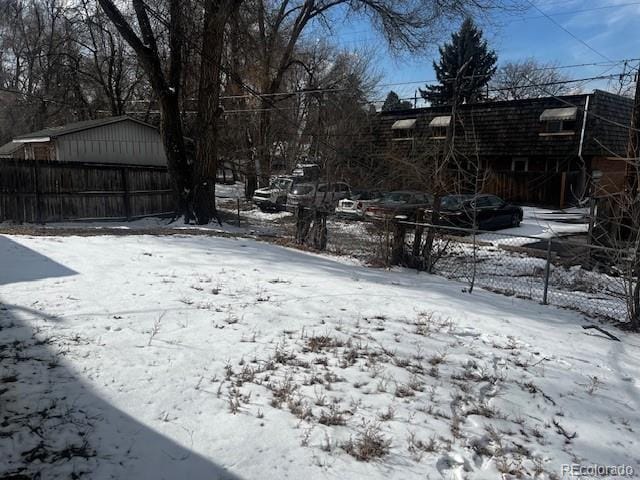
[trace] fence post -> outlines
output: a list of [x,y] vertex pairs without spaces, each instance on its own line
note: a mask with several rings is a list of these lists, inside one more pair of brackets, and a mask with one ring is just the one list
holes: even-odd
[[422,270],[422,263],[419,259],[420,257],[420,250],[422,239],[423,230],[423,226],[419,225],[423,220],[423,209],[418,209],[416,213],[416,224],[414,234],[414,241],[412,247],[412,262],[418,270]]
[[298,205],[296,208],[296,243],[300,245],[304,243],[304,232],[305,228],[304,221],[304,210],[302,206]]
[[240,197],[236,198],[237,202],[237,226],[239,227],[241,226],[240,207]]
[[127,221],[131,220],[130,192],[129,186],[128,175],[128,171],[126,167],[122,167],[121,172],[121,176],[124,194],[124,198],[125,216]]
[[390,265],[397,265],[401,263],[403,259],[404,253],[404,247],[406,231],[405,225],[397,221],[393,222],[394,227],[391,251]]
[[546,261],[544,277],[544,284],[543,299],[542,304],[547,306],[548,302],[548,289],[550,273],[551,257],[551,252],[552,240],[553,239],[549,238],[547,246]]
[[41,191],[39,177],[39,161],[34,159],[34,185],[35,189],[36,209],[36,222],[42,224],[44,223],[42,216],[42,206]]

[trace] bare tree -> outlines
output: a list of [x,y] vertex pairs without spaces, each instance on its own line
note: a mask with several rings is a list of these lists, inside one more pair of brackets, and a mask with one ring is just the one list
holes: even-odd
[[51,123],[59,123],[87,115],[87,99],[77,69],[78,50],[72,39],[76,34],[75,26],[69,17],[73,12],[67,4],[60,0],[32,1],[0,3],[0,86],[8,94],[3,96],[2,103],[9,115],[9,121],[1,126],[0,137],[9,137],[15,134],[39,129]]
[[194,201],[195,215],[199,223],[208,223],[216,213],[215,200],[215,186],[217,171],[218,149],[218,121],[222,112],[220,105],[222,58],[224,47],[225,28],[232,14],[241,4],[243,0],[204,0],[204,18],[202,36],[201,58],[198,97],[197,132],[196,143],[196,160],[194,168]]
[[251,174],[250,183],[255,185],[256,176],[263,181],[269,178],[271,167],[270,148],[272,124],[271,112],[273,105],[272,95],[280,91],[285,74],[296,62],[296,46],[303,37],[306,29],[311,25],[330,30],[330,15],[349,16],[360,16],[370,20],[386,39],[392,51],[418,51],[428,47],[441,32],[443,25],[453,18],[503,5],[502,0],[488,0],[458,1],[420,0],[409,2],[401,2],[390,0],[281,0],[277,2],[268,2],[264,0],[250,0],[245,3],[243,18],[254,28],[244,28],[251,38],[250,43],[257,54],[258,70],[255,82],[263,96],[257,136],[257,154],[256,171]]
[[109,22],[100,8],[87,0],[83,0],[77,20],[79,24],[83,27],[74,40],[82,49],[82,58],[78,62],[78,71],[90,80],[101,91],[93,92],[99,106],[104,101],[112,116],[125,115],[127,106],[139,90],[144,87],[143,75],[136,60],[128,45]]
[[164,59],[159,46],[158,38],[154,30],[146,4],[143,0],[131,0],[140,33],[138,34],[125,16],[112,0],[98,0],[101,7],[124,39],[136,53],[138,60],[145,71],[160,106],[160,129],[168,164],[178,203],[176,211],[184,215],[186,222],[190,220],[193,210],[193,172],[186,154],[180,105],[181,76],[183,66],[182,55],[184,46],[183,15],[183,4],[178,0],[172,0],[168,2],[169,16],[165,26],[168,31],[168,56]]
[[[207,224],[216,215],[215,200],[215,180],[217,168],[217,121],[220,114],[219,103],[221,63],[226,22],[235,9],[239,6],[241,0],[205,0],[203,7],[203,21],[200,43],[193,41],[188,45],[189,49],[196,48],[200,50],[200,63],[198,97],[198,114],[195,162],[187,157],[183,133],[184,129],[180,101],[185,64],[183,57],[187,39],[184,23],[190,3],[174,0],[168,1],[168,16],[154,9],[142,0],[132,0],[132,6],[136,17],[139,34],[112,0],[98,0],[102,8],[124,39],[136,53],[139,61],[146,73],[160,107],[160,126],[169,168],[178,200],[178,212],[184,216],[187,222],[194,218],[197,224]],[[154,24],[167,31],[166,53],[160,47],[161,34],[154,30]]]
[[[517,61],[508,62],[500,66],[490,84],[496,100],[515,100],[529,98],[537,98],[543,96],[568,94],[572,91],[565,81],[569,78],[558,69],[557,64],[540,62],[533,57]],[[543,89],[536,85],[544,85]]]

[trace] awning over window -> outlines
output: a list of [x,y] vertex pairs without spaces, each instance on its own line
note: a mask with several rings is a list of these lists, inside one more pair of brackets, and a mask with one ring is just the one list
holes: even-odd
[[414,128],[416,121],[416,119],[405,119],[401,120],[397,120],[392,126],[393,131],[394,130],[399,129],[410,129]]
[[448,127],[450,123],[451,117],[452,116],[438,116],[434,118],[430,122],[429,126],[432,127]]
[[540,117],[540,121],[576,120],[577,111],[577,107],[566,107],[568,108],[563,108],[547,109],[543,111]]

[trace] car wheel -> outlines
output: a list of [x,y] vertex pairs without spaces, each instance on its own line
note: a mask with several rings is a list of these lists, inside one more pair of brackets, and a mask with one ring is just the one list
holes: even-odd
[[514,213],[511,218],[511,227],[519,227],[521,222],[520,216],[516,213]]

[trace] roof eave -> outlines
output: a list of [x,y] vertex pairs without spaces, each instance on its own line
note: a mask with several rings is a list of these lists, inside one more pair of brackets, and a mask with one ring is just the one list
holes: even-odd
[[24,138],[20,138],[12,139],[13,143],[43,143],[51,141],[52,137],[48,136],[49,137],[40,137]]

